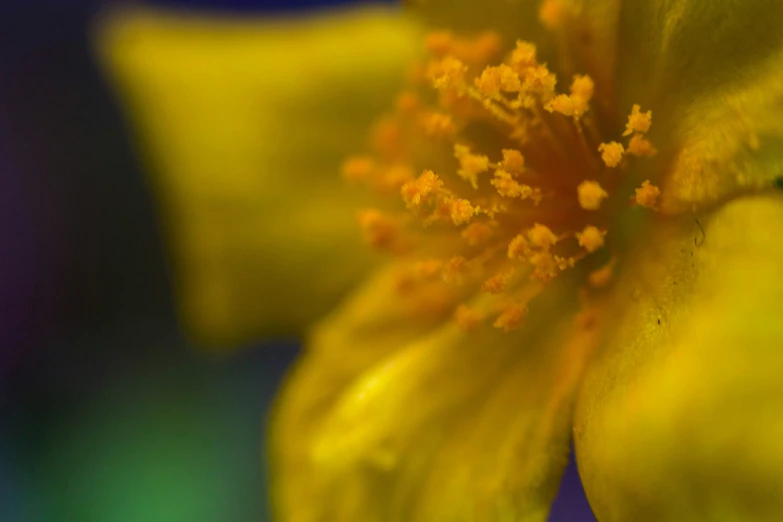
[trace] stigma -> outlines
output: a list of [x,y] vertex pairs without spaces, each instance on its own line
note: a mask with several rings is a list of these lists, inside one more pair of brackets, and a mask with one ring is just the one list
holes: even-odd
[[[429,57],[411,73],[410,87],[399,95],[394,112],[379,120],[370,139],[370,153],[346,159],[342,170],[346,180],[369,187],[378,204],[359,212],[358,219],[368,245],[401,259],[400,296],[411,300],[411,311],[426,313],[426,303],[439,303],[429,311],[450,317],[466,331],[484,324],[509,332],[524,324],[528,302],[564,271],[577,269],[583,259],[611,246],[613,217],[625,207],[636,205],[655,213],[660,190],[648,180],[635,184],[628,177],[629,166],[658,152],[646,136],[652,125],[652,113],[635,104],[627,108],[625,128],[602,120],[591,108],[598,103],[606,105],[589,74],[574,74],[560,89],[561,79],[538,59],[536,45],[520,40],[503,56],[500,37],[486,32],[471,38],[460,38],[444,31],[429,34],[424,43]],[[585,286],[596,292],[610,283],[615,256],[610,252],[611,263],[584,273]],[[558,2],[547,2],[545,22],[555,28],[561,16]],[[617,135],[605,136],[601,133],[616,126]]]

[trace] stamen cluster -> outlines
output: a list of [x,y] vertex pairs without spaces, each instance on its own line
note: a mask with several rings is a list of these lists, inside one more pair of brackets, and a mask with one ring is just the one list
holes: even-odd
[[[453,301],[454,319],[468,330],[494,315],[494,326],[507,331],[522,325],[527,302],[558,274],[577,265],[580,260],[604,247],[616,194],[632,158],[653,156],[657,151],[645,136],[653,122],[651,113],[633,105],[621,141],[604,141],[591,106],[597,97],[595,82],[587,75],[574,75],[567,93],[556,92],[557,78],[538,58],[535,45],[520,40],[502,61],[493,63],[501,49],[499,36],[487,32],[472,39],[458,38],[444,31],[428,35],[425,43],[431,58],[413,72],[413,88],[399,95],[395,113],[379,122],[373,137],[373,155],[348,158],[342,172],[348,180],[363,183],[385,197],[379,207],[363,211],[358,218],[370,245],[411,260],[401,278],[406,294],[416,296],[417,286],[428,292],[445,292]],[[660,190],[645,180],[631,198],[631,202],[655,210]],[[586,279],[594,287],[606,286],[611,278],[612,262]],[[402,197],[395,206],[387,196],[395,193]],[[469,296],[474,296],[473,305],[457,304]]]

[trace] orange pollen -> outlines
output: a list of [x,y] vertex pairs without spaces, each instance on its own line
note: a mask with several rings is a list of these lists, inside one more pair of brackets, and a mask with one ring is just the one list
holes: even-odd
[[435,56],[444,55],[450,52],[454,43],[454,37],[449,31],[436,31],[428,34],[425,38],[425,47],[429,53]]
[[476,88],[484,95],[490,97],[498,96],[501,92],[510,92],[508,93],[519,92],[522,88],[522,83],[517,73],[509,66],[505,64],[501,64],[500,66],[488,67],[484,69],[480,77],[476,78],[475,83]]
[[[657,154],[647,135],[651,127],[651,113],[634,104],[623,129],[623,119],[615,119],[616,103],[589,75],[574,74],[564,88],[548,65],[538,60],[536,45],[520,40],[503,59],[501,41],[494,32],[469,36],[438,31],[427,36],[425,46],[431,57],[413,70],[410,86],[399,95],[390,114],[379,121],[370,142],[370,154],[347,158],[342,167],[343,178],[374,190],[378,207],[358,213],[358,220],[367,243],[397,256],[405,276],[399,286],[414,314],[431,306],[438,317],[450,317],[462,330],[471,331],[495,313],[494,326],[507,332],[523,325],[527,302],[564,271],[580,270],[587,298],[611,281],[614,261],[591,274],[581,260],[600,250],[616,256],[609,229],[625,206],[638,205],[657,211],[661,193],[652,182],[637,177],[636,163]],[[546,27],[556,30],[558,42],[567,42],[572,28],[580,28],[580,13],[570,0],[543,0],[539,16]],[[584,56],[568,56],[572,46],[554,55],[566,71],[600,58],[587,46]],[[399,193],[399,197],[384,199],[391,193]]]
[[601,152],[601,157],[606,166],[611,168],[616,167],[620,164],[625,151],[623,145],[617,142],[613,141],[608,143],[601,143],[598,148],[598,151]]
[[640,134],[634,134],[629,141],[627,152],[632,155],[640,157],[651,157],[658,153],[657,151],[650,141],[645,138]]
[[520,234],[515,237],[508,245],[507,254],[508,258],[514,260],[525,260],[529,251],[529,244],[526,238]]
[[502,329],[507,332],[517,329],[523,324],[524,319],[527,314],[527,309],[523,306],[511,304],[506,306],[493,324],[494,327]]
[[556,112],[568,116],[575,116],[576,112],[574,101],[569,95],[562,94],[558,95],[545,105],[545,109],[550,112]]
[[460,88],[465,82],[465,78],[468,68],[463,62],[452,56],[448,56],[443,59],[431,64],[429,70],[429,76],[433,83],[434,88],[441,91]]
[[437,175],[430,170],[425,170],[421,176],[414,181],[404,184],[401,189],[402,198],[409,210],[421,206],[423,199],[432,193],[438,190],[443,186],[443,182],[439,179]]
[[384,249],[389,249],[393,247],[396,241],[397,235],[397,227],[392,218],[375,209],[367,209],[359,212],[357,216],[358,221],[363,231],[365,239],[373,248]]
[[547,103],[544,108],[550,112],[555,112],[578,119],[582,117],[589,108],[589,104],[594,92],[594,82],[587,76],[581,76],[577,75],[574,78],[571,88],[571,95],[560,94],[556,96]]
[[472,223],[461,232],[461,237],[464,238],[469,246],[476,246],[482,244],[492,237],[493,233],[493,229],[488,225],[484,223]]
[[350,157],[343,162],[342,169],[342,173],[345,180],[355,182],[368,180],[372,174],[375,168],[375,162],[373,158],[364,156],[357,156],[355,157]]
[[546,28],[553,31],[563,28],[570,14],[569,6],[562,0],[544,0],[539,10],[539,19]]
[[542,251],[530,255],[528,260],[534,268],[532,276],[535,280],[544,281],[548,281],[555,277],[561,268],[561,264],[559,259],[548,251]]
[[628,121],[626,125],[626,129],[622,136],[628,136],[635,132],[643,134],[649,130],[652,122],[652,115],[650,110],[644,113],[640,112],[641,106],[635,103],[632,108],[632,112],[628,117]]
[[465,305],[459,305],[455,312],[455,319],[460,328],[464,331],[469,332],[475,330],[481,323],[484,319],[483,314]]
[[599,230],[596,226],[589,225],[584,228],[582,232],[576,234],[579,246],[585,248],[590,253],[594,252],[601,248],[604,244],[604,237],[607,232]]
[[527,237],[530,245],[537,248],[547,251],[557,242],[558,238],[547,226],[537,223],[527,232]]
[[460,169],[456,172],[462,178],[470,182],[473,188],[477,188],[478,178],[478,174],[485,172],[489,169],[489,160],[487,156],[471,154],[469,148],[463,145],[456,144],[454,148],[454,154],[460,164]]
[[500,294],[507,291],[511,280],[515,274],[514,270],[509,272],[501,273],[495,275],[485,281],[482,286],[482,289],[486,292],[493,294]]
[[603,267],[591,272],[588,277],[589,284],[595,288],[603,288],[609,285],[612,279],[614,267],[612,262]]
[[516,46],[510,57],[510,65],[517,70],[524,70],[537,64],[537,50],[535,45],[521,40],[516,40]]
[[396,106],[397,110],[403,113],[413,113],[421,106],[421,102],[417,94],[412,92],[404,92],[397,96]]
[[600,207],[603,200],[608,197],[608,194],[597,181],[586,180],[579,184],[577,188],[578,201],[581,208],[587,210],[598,210]]
[[524,172],[524,158],[520,151],[513,149],[503,149],[502,154],[503,158],[502,163],[503,168],[508,172],[518,174]]
[[575,75],[570,89],[571,91],[571,96],[577,99],[582,100],[586,103],[592,99],[594,93],[595,85],[593,81],[589,76],[583,75]]
[[657,203],[660,193],[660,188],[650,184],[649,180],[645,180],[642,184],[640,188],[635,189],[635,201],[638,205],[652,209],[657,208]]
[[450,216],[455,226],[458,226],[469,222],[478,211],[475,207],[472,206],[470,202],[464,199],[458,199],[450,202]]
[[445,283],[456,285],[462,285],[465,281],[468,269],[468,261],[465,257],[459,256],[455,256],[446,261],[442,271],[442,277]]
[[427,135],[431,137],[439,137],[450,136],[454,134],[456,130],[452,117],[448,114],[436,113],[428,113],[430,114],[423,115],[421,121]]
[[494,174],[494,178],[490,181],[491,185],[495,187],[499,195],[510,198],[515,198],[540,200],[540,191],[529,186],[521,184],[514,180],[509,173],[501,169],[497,169]]

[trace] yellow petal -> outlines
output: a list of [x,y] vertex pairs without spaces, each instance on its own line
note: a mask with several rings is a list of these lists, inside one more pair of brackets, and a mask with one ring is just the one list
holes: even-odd
[[522,39],[541,44],[550,38],[538,21],[539,0],[521,0],[517,1],[499,0],[488,0],[484,2],[473,0],[407,0],[407,5],[412,11],[420,16],[432,27],[460,32],[471,32],[489,30],[498,31],[504,38],[504,42],[512,47],[516,39]]
[[783,321],[779,320],[783,301],[783,242],[783,197],[773,194],[735,201],[695,222],[692,218],[661,224],[644,241],[644,251],[629,266],[614,292],[617,327],[611,332],[599,362],[590,367],[579,399],[575,425],[578,464],[590,502],[600,521],[718,520],[722,521],[779,520],[783,505],[779,492],[783,486],[783,349]]
[[458,36],[470,37],[486,32],[491,32],[499,36],[502,49],[511,50],[518,39],[536,43],[538,57],[543,61],[554,60],[556,55],[555,41],[539,22],[537,16],[538,0],[523,0],[511,2],[504,0],[488,0],[480,3],[475,0],[406,0],[406,5],[413,13],[421,18],[430,29],[439,31],[444,30],[451,32]]
[[362,145],[368,124],[389,105],[420,42],[414,27],[391,10],[372,9],[308,19],[274,20],[249,20],[142,10],[122,11],[102,21],[97,40],[101,58],[121,97],[157,193],[173,260],[183,321],[198,341],[209,343],[239,342],[259,333],[294,333],[337,301],[370,264],[354,223],[355,199],[339,180],[339,164],[345,156]]
[[620,15],[616,80],[619,111],[628,111],[634,102],[653,110],[652,142],[661,150],[657,162],[651,166],[652,175],[665,173],[661,205],[665,212],[690,211],[693,207],[703,208],[740,192],[768,186],[783,172],[783,160],[778,152],[783,142],[783,120],[780,116],[783,96],[783,23],[779,3],[774,0],[744,1],[740,0],[700,1],[641,0],[623,3]]
[[302,503],[301,498],[315,499],[324,495],[330,478],[314,468],[310,454],[313,435],[338,398],[357,376],[400,346],[404,346],[435,328],[442,318],[425,315],[412,315],[404,302],[399,299],[398,284],[400,271],[397,265],[389,265],[378,270],[341,305],[314,328],[306,346],[307,352],[299,361],[289,377],[280,397],[271,422],[272,484],[274,501],[278,511],[291,521],[320,520],[339,520],[328,518],[329,509],[324,500]]
[[[572,282],[565,279],[532,303],[526,326],[507,334],[486,324],[467,334],[448,321],[437,328],[396,317],[394,296],[379,290],[389,285],[373,280],[366,294],[322,325],[308,353],[288,383],[271,424],[275,483],[274,498],[279,520],[291,522],[346,520],[376,521],[491,520],[544,520],[567,459],[573,393],[591,349],[592,332],[573,329],[574,300],[564,299],[575,291]],[[373,324],[353,318],[360,313],[375,319]]]

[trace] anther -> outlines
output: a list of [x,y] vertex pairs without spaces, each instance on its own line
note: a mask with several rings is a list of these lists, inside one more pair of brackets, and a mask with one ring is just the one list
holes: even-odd
[[462,231],[461,236],[469,246],[476,246],[485,242],[493,235],[493,229],[488,225],[484,223],[472,223]]
[[655,155],[657,151],[650,141],[645,138],[640,134],[634,134],[629,141],[627,149],[627,152],[632,155],[642,157],[651,157]]
[[468,69],[463,62],[452,56],[447,56],[441,60],[431,63],[429,70],[429,75],[435,88],[440,91],[458,89],[464,86],[465,82],[465,75]]
[[640,112],[640,105],[634,104],[632,107],[632,112],[628,117],[628,121],[626,125],[626,129],[622,136],[628,136],[635,132],[642,133],[646,133],[649,129],[651,125],[651,110],[644,113]]
[[484,318],[484,316],[479,312],[464,305],[459,305],[455,311],[454,317],[459,327],[464,331],[468,332],[473,330],[480,325]]
[[482,290],[491,294],[501,294],[507,291],[510,283],[514,275],[514,271],[505,272],[496,274],[485,281],[482,286]]
[[442,188],[443,183],[433,171],[429,170],[425,170],[420,177],[411,182],[405,183],[401,188],[401,192],[402,198],[408,209],[412,209],[420,207],[424,198],[428,196],[432,193]]
[[511,93],[518,92],[523,88],[518,74],[506,64],[501,64],[497,66],[489,66],[484,69],[479,77],[474,82],[476,87],[481,94],[490,97],[496,97],[502,92],[507,92]]
[[594,93],[594,83],[589,76],[584,76],[576,75],[572,83],[570,95],[561,94],[556,96],[547,103],[544,108],[550,112],[556,112],[564,115],[573,117],[577,120],[582,117],[589,107],[589,103]]
[[450,137],[455,133],[456,129],[451,115],[433,112],[422,116],[421,122],[426,134],[431,137]]
[[524,260],[527,258],[529,251],[529,243],[525,236],[519,234],[508,244],[507,254],[508,258],[514,260]]
[[524,158],[520,151],[513,149],[502,149],[502,156],[503,154],[502,167],[508,172],[514,174],[519,174],[523,172],[525,167]]
[[457,172],[458,175],[469,182],[473,188],[478,188],[477,179],[478,174],[485,172],[489,169],[489,160],[487,156],[472,154],[467,146],[456,144],[454,147],[454,155],[460,164],[460,168]]
[[586,75],[575,75],[570,89],[572,98],[582,100],[585,104],[593,98],[595,86],[592,78]]
[[532,199],[537,203],[541,200],[541,195],[540,190],[519,183],[513,179],[509,173],[502,169],[497,169],[494,173],[494,177],[490,182],[493,187],[495,187],[499,195],[510,198]]
[[607,143],[601,143],[597,149],[601,153],[601,157],[606,166],[611,168],[616,167],[620,164],[624,153],[624,149],[623,145],[615,141]]
[[537,223],[535,223],[532,228],[527,231],[527,237],[530,245],[537,248],[547,251],[557,242],[558,238],[547,226]]
[[375,209],[369,209],[358,212],[357,218],[364,234],[365,239],[372,248],[385,249],[390,249],[394,246],[397,236],[397,226],[390,217]]
[[613,263],[610,263],[590,273],[588,277],[588,281],[593,288],[605,288],[611,281],[613,274]]
[[[538,96],[542,103],[547,103],[554,95],[554,91],[556,83],[556,76],[549,71],[546,65],[537,65],[526,69],[524,77],[523,90],[531,94]],[[528,104],[531,98],[528,98]]]
[[511,304],[506,306],[493,324],[494,327],[503,329],[506,332],[519,328],[523,323],[524,319],[527,314],[527,309],[521,305]]
[[554,30],[562,28],[566,21],[568,13],[564,0],[544,0],[539,9],[539,19],[544,26],[550,30]]
[[344,179],[354,182],[367,181],[375,170],[375,163],[372,158],[364,156],[354,156],[345,160],[342,166],[342,174]]
[[551,280],[557,275],[560,269],[560,264],[553,254],[547,251],[544,251],[535,253],[529,255],[528,260],[535,269],[531,275],[532,279],[544,282]]
[[596,226],[588,225],[580,232],[576,233],[577,240],[579,245],[587,250],[588,253],[592,253],[601,248],[604,244],[604,237],[607,232],[599,230]]
[[425,40],[425,47],[428,53],[434,56],[444,56],[452,51],[454,40],[453,35],[447,31],[434,31],[426,35]]
[[556,96],[546,104],[544,108],[549,112],[556,112],[566,116],[575,116],[575,108],[573,99],[569,95],[561,94]]
[[608,194],[597,181],[585,180],[578,185],[577,190],[578,201],[581,208],[587,210],[597,210],[601,207],[602,200],[608,197]]
[[537,60],[536,56],[537,52],[536,47],[534,44],[520,40],[517,40],[515,49],[511,52],[510,63],[518,72],[524,70],[537,64]]
[[469,222],[474,215],[478,213],[478,208],[474,207],[467,199],[457,199],[449,201],[450,210],[449,211],[450,216],[455,226],[459,226]]
[[649,180],[645,180],[642,184],[640,188],[635,189],[635,201],[638,205],[655,210],[657,207],[657,203],[660,193],[660,189],[649,182]]

